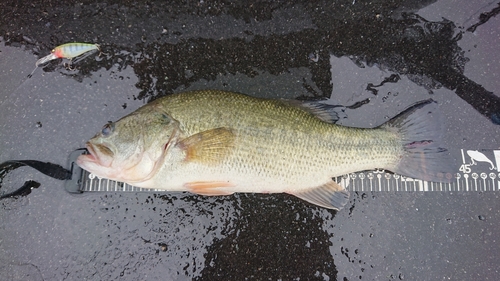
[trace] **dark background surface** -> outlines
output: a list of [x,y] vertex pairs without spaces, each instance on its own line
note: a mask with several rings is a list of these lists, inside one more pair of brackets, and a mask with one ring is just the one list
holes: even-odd
[[[0,6],[0,162],[12,159],[35,159],[65,165],[70,152],[80,147],[109,120],[116,120],[154,98],[185,90],[215,88],[272,98],[330,99],[331,103],[347,106],[339,124],[366,127],[377,126],[417,101],[432,98],[439,103],[444,117],[444,139],[454,156],[461,149],[500,149],[499,51],[500,31],[499,3],[484,1],[393,1],[249,1],[238,4],[221,1],[101,1],[1,1]],[[3,189],[13,188],[31,178],[42,184],[28,195],[0,200],[0,274],[3,280],[422,280],[500,280],[499,258],[500,206],[498,192],[419,192],[353,193],[347,207],[338,213],[313,206],[291,196],[248,194],[211,198],[179,193],[87,193],[75,196],[64,191],[63,183],[21,167],[3,179]],[[75,64],[76,70],[67,70],[61,60],[52,61],[27,78],[37,59],[49,54],[54,47],[67,42],[100,43],[103,54],[91,56]]]

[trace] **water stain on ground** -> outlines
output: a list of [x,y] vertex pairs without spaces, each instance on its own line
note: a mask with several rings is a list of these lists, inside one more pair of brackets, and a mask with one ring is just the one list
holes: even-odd
[[[150,5],[126,2],[119,5],[110,3],[88,5],[76,4],[69,9],[79,19],[78,24],[65,18],[68,7],[36,4],[30,5],[14,4],[15,9],[4,4],[8,25],[0,29],[0,33],[8,43],[32,46],[37,54],[37,49],[47,50],[59,44],[77,39],[90,42],[99,41],[108,55],[98,64],[90,65],[74,77],[86,76],[101,67],[108,69],[115,63],[132,66],[140,80],[136,86],[142,91],[138,97],[151,99],[174,92],[182,86],[187,87],[192,83],[201,79],[214,80],[218,75],[242,73],[250,77],[258,75],[258,71],[265,71],[273,75],[278,75],[292,68],[308,67],[312,73],[312,80],[321,91],[303,93],[302,97],[328,97],[331,92],[329,55],[344,56],[405,75],[417,84],[424,86],[430,91],[442,86],[450,89],[497,125],[500,118],[500,98],[464,76],[463,69],[467,60],[457,43],[465,31],[460,30],[450,21],[431,22],[404,10],[406,2],[394,3],[374,2],[348,5],[349,1],[333,3],[320,2],[307,5],[292,1],[288,2],[230,5],[209,1],[197,7],[176,7],[157,2]],[[238,38],[203,38],[207,35],[188,31],[198,29],[188,24],[181,26],[190,37],[186,37],[179,31],[159,30],[161,26],[167,26],[182,14],[202,17],[228,15],[245,21]],[[253,23],[261,21],[273,22],[274,10],[298,7],[307,14],[314,27],[300,30],[288,30],[286,34],[259,35]],[[17,14],[29,14],[46,25],[33,24],[30,18],[13,17]],[[158,20],[152,25],[143,24],[139,29],[136,21],[144,18]],[[115,11],[130,14],[128,19],[115,16]],[[114,30],[105,29],[104,22],[112,22]],[[20,31],[17,26],[33,26],[29,31]],[[484,16],[477,20],[484,24],[490,17]],[[318,57],[317,61],[309,59],[312,52]],[[86,30],[90,33],[81,33],[77,30]],[[63,34],[72,35],[65,39]],[[103,37],[111,32],[109,38]],[[396,7],[401,9],[394,13]]]
[[297,280],[301,279],[314,280],[336,280],[337,272],[334,261],[329,252],[330,243],[328,242],[329,234],[322,229],[322,218],[315,216],[313,210],[318,207],[312,207],[308,204],[296,204],[295,199],[288,195],[241,195],[239,204],[240,214],[234,226],[236,230],[222,240],[214,242],[205,256],[206,260],[202,275],[195,280],[209,280],[211,275],[226,280],[263,280],[269,278],[272,271],[273,279],[284,280]]

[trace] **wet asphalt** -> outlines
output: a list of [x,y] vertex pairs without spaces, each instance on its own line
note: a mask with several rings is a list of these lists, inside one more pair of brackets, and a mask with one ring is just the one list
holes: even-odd
[[[346,106],[338,124],[373,128],[417,101],[431,98],[438,102],[443,115],[444,141],[452,153],[465,149],[500,149],[500,61],[499,4],[482,1],[351,1],[251,1],[233,4],[223,1],[146,1],[142,2],[116,1],[33,1],[27,2],[3,1],[0,6],[0,162],[15,159],[34,159],[67,166],[69,153],[79,148],[107,122],[116,120],[155,98],[187,90],[202,89],[224,89],[267,98],[328,99],[331,103]],[[338,212],[320,208],[288,195],[239,194],[226,197],[204,197],[183,193],[66,193],[63,182],[43,175],[29,168],[19,168],[1,177],[2,190],[11,190],[31,179],[41,184],[26,195],[0,200],[0,279],[7,280],[499,280],[500,244],[500,200],[498,192],[353,192],[346,208]],[[36,70],[32,78],[27,78],[38,59],[48,54],[54,47],[67,42],[99,43],[102,51],[74,64],[75,69],[66,68],[63,60],[55,60]],[[456,159],[457,173],[461,159]]]

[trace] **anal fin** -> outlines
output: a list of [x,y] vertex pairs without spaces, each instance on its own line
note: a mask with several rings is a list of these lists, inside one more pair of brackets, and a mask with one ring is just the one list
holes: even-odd
[[326,208],[331,209],[341,210],[347,203],[349,199],[349,192],[344,188],[339,185],[333,181],[331,181],[321,186],[298,192],[289,192],[289,194],[296,196],[301,199],[318,206]]
[[208,196],[230,195],[234,193],[229,191],[221,190],[221,188],[234,187],[234,185],[229,182],[217,181],[198,181],[196,182],[191,182],[184,184],[188,191],[196,194]]

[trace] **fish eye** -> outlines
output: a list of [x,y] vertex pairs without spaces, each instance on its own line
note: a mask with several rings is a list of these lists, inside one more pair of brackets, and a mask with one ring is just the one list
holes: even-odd
[[105,125],[103,127],[101,131],[102,136],[106,137],[110,135],[113,131],[115,126],[114,127],[114,123],[112,123],[111,121],[109,122]]
[[171,119],[167,114],[163,113],[161,115],[163,121],[168,124],[169,122],[170,124]]

